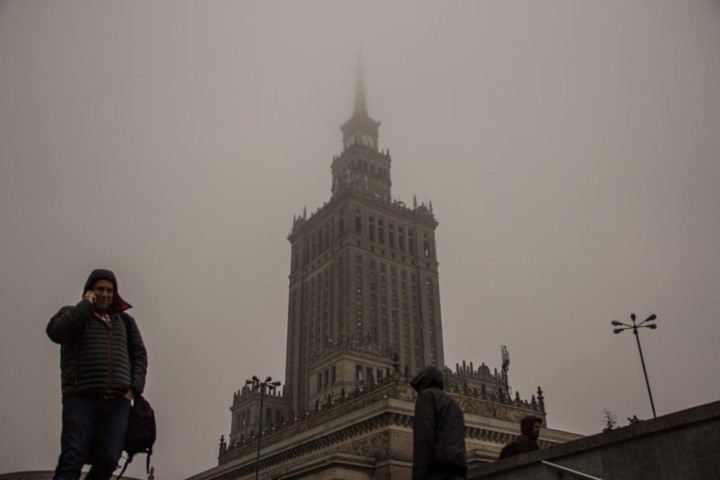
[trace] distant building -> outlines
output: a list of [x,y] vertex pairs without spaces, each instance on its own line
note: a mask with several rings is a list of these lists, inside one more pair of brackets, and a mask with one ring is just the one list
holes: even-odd
[[[504,348],[502,370],[464,363],[453,370],[445,367],[435,231],[438,225],[431,204],[413,202],[411,207],[391,196],[390,153],[379,148],[379,122],[368,116],[362,70],[358,69],[353,116],[342,126],[343,151],[332,159],[332,197],[311,216],[305,211],[294,219],[289,238],[291,251],[285,383],[283,392],[264,396],[260,478],[291,479],[309,478],[396,479],[410,478],[412,458],[412,420],[415,394],[408,384],[410,377],[428,364],[444,368],[447,390],[456,395],[466,415],[469,464],[495,460],[501,447],[519,433],[518,420],[528,414],[545,417],[543,391],[529,399],[512,398],[507,376],[509,360]],[[233,396],[231,431],[228,440],[220,439],[219,466],[191,478],[195,480],[254,478],[261,394],[245,386]],[[544,428],[540,444],[545,446],[574,439],[579,436]]]

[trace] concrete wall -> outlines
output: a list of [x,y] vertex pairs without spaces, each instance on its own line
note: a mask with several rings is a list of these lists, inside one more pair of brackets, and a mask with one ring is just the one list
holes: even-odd
[[633,424],[622,428],[500,461],[471,468],[468,478],[474,480],[553,480],[560,478],[575,479],[583,477],[566,472],[559,476],[559,471],[541,462],[546,461],[606,480],[715,480],[720,478],[720,401]]

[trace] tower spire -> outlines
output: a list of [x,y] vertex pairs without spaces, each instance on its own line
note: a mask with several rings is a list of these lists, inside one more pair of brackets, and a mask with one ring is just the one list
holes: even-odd
[[366,95],[364,78],[364,74],[362,52],[358,51],[357,56],[356,76],[355,93],[355,98],[354,113],[356,114],[360,113],[367,114]]

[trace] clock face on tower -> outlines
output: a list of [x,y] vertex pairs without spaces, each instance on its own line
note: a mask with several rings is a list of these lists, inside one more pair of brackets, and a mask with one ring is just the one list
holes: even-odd
[[363,136],[362,134],[361,140],[363,144],[369,147],[373,147],[374,146],[374,142],[373,138],[369,135],[368,134],[364,134]]
[[346,139],[345,143],[345,147],[348,148],[354,145],[355,143],[355,135],[351,135]]

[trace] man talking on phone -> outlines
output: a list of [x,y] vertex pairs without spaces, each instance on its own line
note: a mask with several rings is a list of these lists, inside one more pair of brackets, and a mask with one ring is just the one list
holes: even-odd
[[117,279],[112,271],[98,268],[91,273],[84,286],[82,300],[75,305],[63,307],[49,321],[46,331],[52,341],[61,345],[62,420],[61,451],[53,480],[78,480],[85,464],[92,464],[86,480],[109,480],[117,466],[122,453],[130,410],[133,397],[143,392],[148,362],[146,349],[135,319],[124,312],[132,307],[119,295]]

